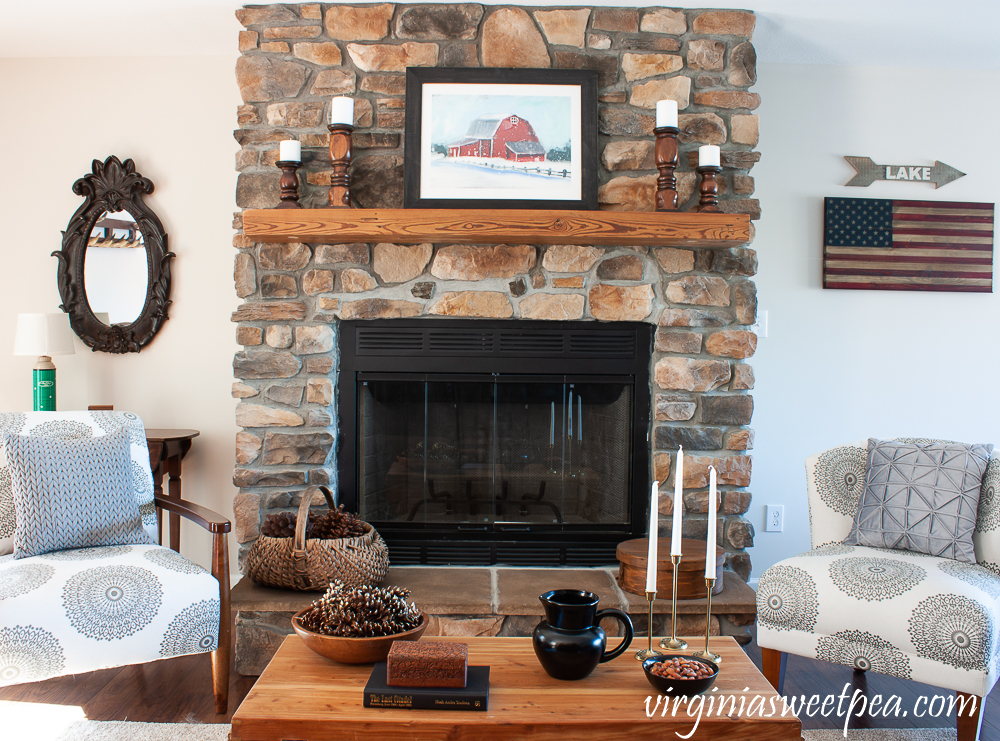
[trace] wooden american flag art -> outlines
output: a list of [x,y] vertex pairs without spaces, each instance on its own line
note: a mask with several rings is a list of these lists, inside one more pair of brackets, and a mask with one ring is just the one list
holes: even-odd
[[993,235],[994,204],[965,202],[919,201],[827,197],[825,203],[823,286],[832,289],[939,291],[992,293]]

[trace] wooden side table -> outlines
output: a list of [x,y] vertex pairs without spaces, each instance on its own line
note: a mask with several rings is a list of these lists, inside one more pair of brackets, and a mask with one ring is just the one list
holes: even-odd
[[[165,474],[169,476],[166,498],[181,500],[181,480],[182,460],[190,449],[194,438],[200,435],[200,431],[192,429],[168,429],[146,428],[145,433],[149,450],[155,495],[163,496],[163,481]],[[180,518],[178,514],[170,513],[169,521],[170,548],[178,552],[180,548]],[[158,520],[159,538],[162,544],[162,514]]]

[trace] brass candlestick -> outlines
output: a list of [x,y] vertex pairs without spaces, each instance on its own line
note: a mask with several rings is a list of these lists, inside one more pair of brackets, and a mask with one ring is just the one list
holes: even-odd
[[279,182],[281,191],[280,198],[281,202],[276,208],[301,208],[298,199],[298,194],[299,180],[296,172],[302,162],[290,160],[276,161],[276,165],[283,171]]
[[351,136],[354,129],[353,125],[341,123],[327,125],[330,132],[329,152],[333,170],[329,195],[329,206],[333,208],[351,208],[350,200],[348,168],[351,161]]
[[647,591],[645,592],[649,605],[648,644],[648,648],[637,651],[634,657],[640,662],[653,657],[662,655],[662,652],[657,651],[652,647],[653,625],[652,627],[653,617],[653,605],[656,595],[656,591]]
[[711,652],[709,648],[711,619],[711,609],[712,591],[714,587],[715,579],[705,578],[707,590],[707,613],[705,639],[705,648],[703,651],[695,652],[693,656],[711,661],[717,664],[721,663],[722,656]]
[[659,647],[673,651],[682,651],[688,648],[687,642],[676,637],[677,601],[679,564],[682,556],[671,555],[671,559],[673,566],[673,591],[671,613],[671,637],[662,639],[659,643]]
[[655,211],[669,211],[678,209],[675,171],[678,161],[678,154],[679,150],[677,136],[679,132],[678,127],[655,127],[654,132],[656,136],[655,149],[656,165],[659,173],[655,198]]
[[701,166],[696,168],[701,177],[700,190],[700,200],[698,206],[694,209],[698,212],[719,212],[718,201],[718,187],[717,176],[723,169],[718,166]]

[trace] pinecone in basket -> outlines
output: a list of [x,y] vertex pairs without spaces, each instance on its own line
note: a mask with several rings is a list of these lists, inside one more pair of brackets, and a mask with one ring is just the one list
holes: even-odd
[[407,604],[408,590],[395,586],[382,588],[373,586],[349,587],[339,580],[335,580],[323,596],[313,603],[300,619],[303,626],[312,631],[326,635],[346,637],[369,637],[393,635],[416,628],[420,623],[420,615],[413,603]]
[[265,522],[261,526],[261,533],[265,536],[279,538],[294,537],[297,518],[296,514],[288,512],[280,512],[267,515]]
[[345,505],[341,504],[338,509],[324,512],[314,515],[310,513],[307,529],[307,536],[312,538],[333,539],[364,535],[365,531],[362,520],[352,513],[343,511]]

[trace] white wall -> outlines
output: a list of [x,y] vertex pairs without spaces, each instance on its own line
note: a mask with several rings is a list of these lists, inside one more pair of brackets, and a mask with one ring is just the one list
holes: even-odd
[[[809,548],[804,459],[828,447],[873,436],[925,436],[999,444],[1000,401],[995,380],[1000,351],[995,330],[1000,301],[998,294],[824,290],[822,286],[823,196],[996,202],[1000,189],[996,183],[1000,153],[992,143],[992,128],[1000,117],[1000,72],[815,66],[762,65],[759,70],[761,161],[753,171],[762,208],[755,244],[761,265],[757,281],[760,308],[769,312],[769,336],[761,339],[753,363],[756,375],[751,519],[757,531],[752,556],[755,577],[774,562]],[[935,191],[933,184],[877,182],[867,188],[843,187],[853,174],[843,155],[867,156],[883,164],[931,165],[937,159],[969,174]],[[785,532],[764,533],[764,505],[785,505]]]
[[[155,339],[139,354],[117,355],[94,353],[77,340],[77,355],[57,357],[58,408],[68,410],[100,403],[139,413],[148,427],[200,429],[201,433],[183,464],[183,496],[232,517],[235,422],[231,392],[233,355],[237,348],[229,316],[239,303],[233,288],[232,214],[235,209],[235,111],[240,101],[234,75],[235,54],[230,57],[0,59],[0,99],[5,113],[0,119],[5,169],[0,205],[2,277],[0,296],[0,406],[1,411],[31,410],[31,358],[12,356],[13,335],[18,312],[59,312],[55,259],[50,253],[61,248],[61,232],[83,200],[72,192],[73,181],[90,172],[92,159],[133,158],[140,173],[152,180],[156,189],[147,201],[163,222],[173,252],[170,318]],[[187,528],[182,551],[207,566],[210,540],[193,524]]]

